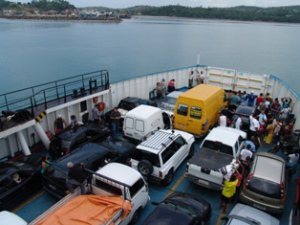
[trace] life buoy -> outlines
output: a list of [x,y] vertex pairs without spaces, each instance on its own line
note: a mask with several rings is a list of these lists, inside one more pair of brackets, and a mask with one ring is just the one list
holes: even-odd
[[93,103],[97,103],[98,101],[98,97],[93,97]]
[[105,103],[103,102],[101,102],[97,104],[98,109],[100,112],[104,111],[105,107]]

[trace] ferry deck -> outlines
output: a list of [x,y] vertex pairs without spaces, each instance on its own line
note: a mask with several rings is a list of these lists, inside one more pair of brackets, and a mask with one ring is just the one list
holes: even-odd
[[[148,98],[148,93],[155,87],[155,83],[163,78],[168,79],[175,78],[178,86],[187,86],[187,75],[190,70],[197,68],[205,73],[206,82],[223,87],[225,89],[254,90],[257,94],[261,92],[265,93],[269,92],[274,96],[289,96],[293,99],[294,105],[294,115],[300,115],[300,104],[298,95],[287,87],[285,83],[274,77],[270,77],[258,75],[252,75],[231,70],[195,65],[197,66],[188,67],[142,77],[135,78],[128,81],[123,81],[113,84],[109,87],[108,78],[104,81],[100,79],[101,86],[97,86],[89,93],[74,99],[74,91],[66,95],[57,95],[56,99],[49,101],[44,100],[51,95],[44,92],[38,92],[45,98],[38,103],[31,101],[31,111],[37,116],[42,112],[46,112],[47,118],[42,121],[38,121],[38,117],[34,119],[39,122],[45,130],[53,130],[53,126],[51,122],[59,112],[68,118],[71,109],[75,110],[75,105],[80,103],[83,99],[88,101],[86,111],[77,112],[79,119],[93,104],[92,100],[96,97],[107,103],[107,109],[117,105],[118,101],[127,96],[136,96]],[[159,202],[172,192],[178,191],[192,194],[200,198],[206,199],[212,205],[212,215],[209,224],[221,224],[221,218],[223,215],[219,206],[220,202],[220,192],[218,191],[205,189],[194,184],[185,177],[186,160],[176,173],[173,181],[167,188],[157,184],[149,184],[150,201],[140,217],[138,224],[143,224],[144,219],[148,216],[155,207],[151,202]],[[46,210],[57,201],[41,189],[38,193],[14,209],[14,212],[29,222]],[[295,201],[296,183],[296,179],[300,177],[299,164],[297,171],[289,181],[286,205],[284,212],[281,216],[277,216],[280,220],[282,224],[288,224],[290,211]],[[1,146],[6,142],[5,146],[9,148],[5,153],[1,152],[2,159],[12,157],[19,153],[12,151],[14,147],[20,151],[20,146],[15,146],[10,140],[12,135],[20,131],[16,129],[15,124],[10,124],[6,130],[0,132]],[[29,125],[28,122],[19,129],[27,130],[32,130],[33,121]],[[260,147],[259,151],[266,151],[273,147],[269,145],[264,145]],[[138,93],[138,85],[148,91],[142,93]],[[28,135],[24,138],[27,140],[29,146],[33,144]],[[42,136],[37,135],[37,141],[41,141],[44,143]],[[299,129],[300,125],[300,121],[296,121],[295,128]],[[61,86],[53,86],[57,93]],[[19,107],[20,103],[14,101],[14,107]],[[21,144],[21,149],[26,147],[26,143]],[[234,203],[227,209],[228,213],[234,204]],[[92,80],[89,76],[86,82]],[[7,94],[0,97],[7,98]],[[198,147],[200,142],[198,139],[197,145]],[[87,86],[92,85],[94,84],[88,83]],[[57,101],[60,101],[59,105]]]

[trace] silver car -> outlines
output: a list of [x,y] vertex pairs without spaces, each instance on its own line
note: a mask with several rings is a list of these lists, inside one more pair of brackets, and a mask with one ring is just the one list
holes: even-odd
[[221,224],[224,225],[252,225],[256,224],[263,225],[279,225],[280,223],[278,219],[264,212],[249,206],[242,204],[236,204],[229,214],[228,216],[222,218],[223,223]]
[[285,166],[286,168],[286,163],[284,159],[274,154],[262,152],[256,154],[252,164],[250,170],[248,177],[244,180],[244,184],[242,190],[240,194],[240,200],[245,203],[259,209],[272,213],[281,214],[284,208],[286,198],[287,184]]

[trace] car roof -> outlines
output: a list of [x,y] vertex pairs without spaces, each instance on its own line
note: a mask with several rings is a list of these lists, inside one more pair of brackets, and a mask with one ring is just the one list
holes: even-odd
[[213,128],[204,140],[217,141],[229,146],[234,146],[236,142],[239,138],[239,136],[243,136],[241,137],[246,138],[246,133],[242,131],[233,128],[227,127],[215,127],[217,128]]
[[261,154],[257,153],[256,156],[255,167],[253,172],[253,176],[271,181],[280,184],[283,170],[284,165],[285,166],[283,161],[278,159],[274,157],[271,156],[274,154]]
[[160,204],[150,215],[143,223],[145,225],[162,225],[160,224],[167,225],[172,225],[176,223],[179,224],[190,224],[193,219],[194,218],[190,215],[179,210],[174,206],[173,207],[170,205]]
[[140,105],[135,108],[127,112],[126,117],[128,116],[132,116],[136,117],[138,115],[139,118],[142,119],[146,119],[153,115],[154,114],[158,112],[161,112],[161,109],[153,106],[145,105]]
[[112,179],[115,180],[119,181],[126,185],[131,186],[138,180],[141,178],[141,174],[136,170],[126,165],[125,165],[118,163],[109,163],[97,171],[96,173]]
[[183,93],[185,92],[179,91],[174,91],[170,93],[166,96],[168,97],[177,98],[179,98],[177,97]]
[[229,214],[229,216],[239,216],[253,221],[257,221],[265,225],[279,225],[279,220],[276,218],[272,216],[267,213],[252,207],[250,207],[250,206],[238,203],[239,204],[236,204]]
[[100,154],[104,156],[109,150],[105,147],[99,144],[93,143],[88,143],[76,149],[69,154],[60,159],[56,162],[55,161],[54,165],[58,165],[60,167],[67,168],[67,163],[69,162],[73,162],[74,164],[79,163],[92,156],[96,155],[100,155]]
[[171,130],[159,130],[154,133],[154,134],[147,138],[148,139],[144,141],[137,146],[137,149],[143,149],[156,154],[162,150],[166,147],[170,145],[170,144],[176,137],[180,135],[179,133],[174,130],[174,134]]
[[71,140],[81,134],[87,131],[88,128],[84,126],[79,126],[77,130],[74,132],[72,129],[68,130],[65,131],[59,134],[58,133],[58,137],[64,140]]

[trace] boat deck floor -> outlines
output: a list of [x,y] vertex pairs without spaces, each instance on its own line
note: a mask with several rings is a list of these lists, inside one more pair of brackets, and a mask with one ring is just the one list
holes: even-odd
[[[186,160],[179,168],[176,172],[173,182],[167,187],[164,187],[160,185],[150,183],[149,185],[150,201],[147,205],[142,214],[136,225],[142,225],[146,217],[152,212],[155,207],[151,202],[159,202],[165,198],[169,194],[176,191],[193,194],[194,196],[205,199],[211,204],[212,208],[212,215],[209,224],[221,224],[220,218],[225,215],[221,213],[220,202],[220,198],[221,194],[220,191],[210,190],[196,185],[186,178],[184,174],[186,166]],[[29,222],[46,210],[53,204],[57,201],[44,191],[41,191],[26,203],[14,210],[14,212]],[[297,171],[290,179],[287,193],[288,193],[285,210],[281,216],[275,216],[280,220],[281,224],[288,224],[289,218],[289,214],[295,200],[296,177],[300,177],[300,169],[299,164]],[[263,146],[257,151],[264,151],[268,150],[272,146]],[[229,212],[236,202],[236,201],[229,205],[227,212]]]

